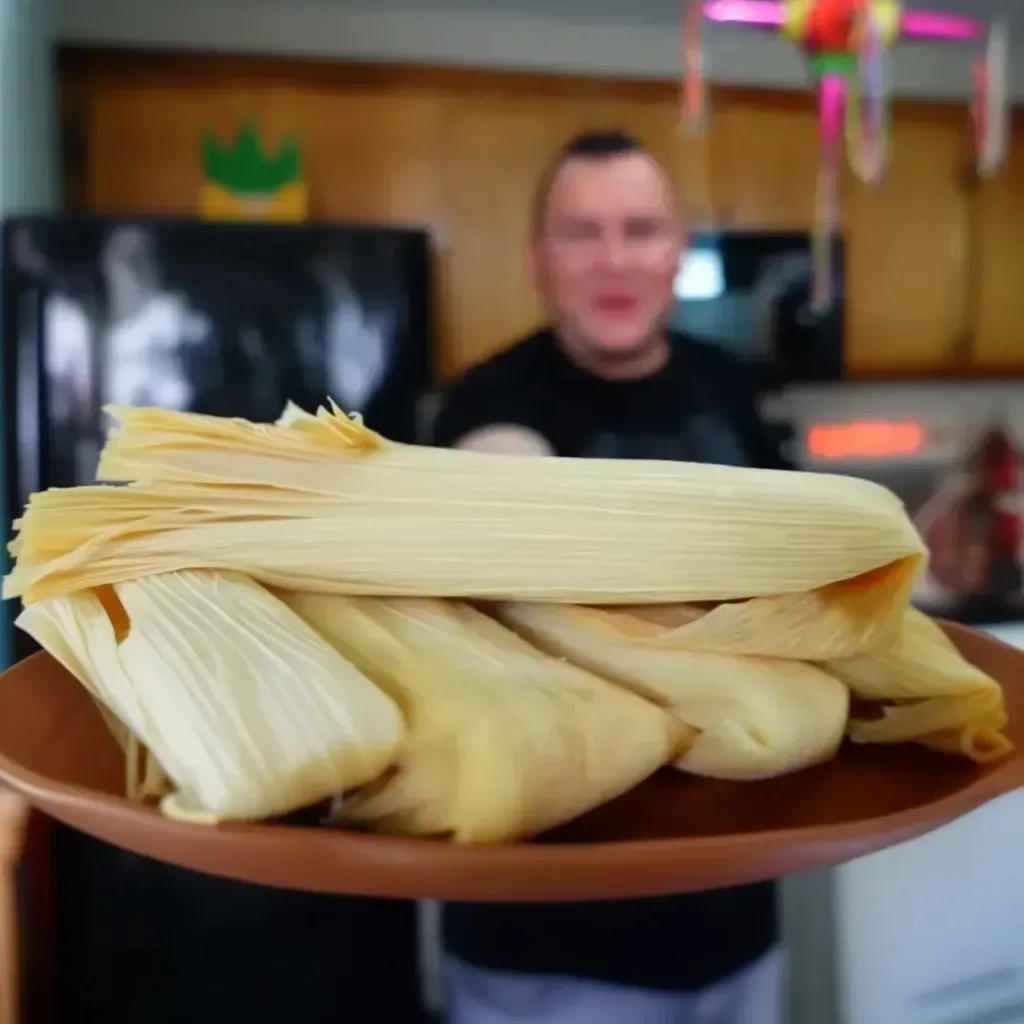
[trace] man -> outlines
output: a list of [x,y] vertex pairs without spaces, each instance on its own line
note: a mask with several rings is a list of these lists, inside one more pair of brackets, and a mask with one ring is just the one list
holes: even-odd
[[[668,174],[635,140],[618,132],[578,136],[563,149],[539,185],[527,255],[528,270],[546,304],[551,325],[467,373],[444,397],[434,427],[435,444],[512,455],[669,459],[781,468],[784,463],[757,414],[755,396],[740,364],[719,350],[665,329],[686,234]],[[445,964],[450,1024],[782,1024],[782,973],[773,885],[663,899],[593,904],[519,905],[448,905],[444,911]]]

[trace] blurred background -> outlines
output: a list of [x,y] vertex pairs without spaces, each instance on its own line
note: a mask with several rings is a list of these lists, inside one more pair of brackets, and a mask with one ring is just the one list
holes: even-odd
[[[799,55],[773,38],[709,29],[715,112],[707,135],[690,139],[679,130],[676,1],[556,0],[181,0],[0,0],[0,158],[3,494],[9,519],[33,490],[91,480],[104,429],[104,404],[146,404],[272,421],[289,399],[309,407],[331,397],[398,441],[423,439],[438,386],[533,327],[540,312],[519,264],[531,193],[550,155],[576,130],[613,126],[638,135],[671,171],[694,228],[691,249],[679,269],[673,323],[748,358],[761,383],[764,412],[803,469],[863,475],[892,487],[906,500],[934,554],[918,603],[1024,646],[1020,473],[1024,408],[1024,117],[1014,112],[1012,157],[1001,175],[982,181],[971,171],[970,53],[905,46],[895,59],[891,170],[879,189],[847,181],[833,268],[836,305],[824,316],[808,308],[819,115]],[[164,868],[37,821],[24,870],[26,1023],[209,1022],[249,1011],[288,1020],[425,1021],[440,1012],[431,908],[396,902],[323,898],[252,889]],[[786,882],[786,931],[793,959],[790,1024],[970,1024],[1024,1021],[1024,797],[1012,795],[938,833],[836,871]],[[214,222],[203,216],[204,137],[232,141],[248,118],[271,149],[293,137],[303,153],[304,224]],[[935,0],[926,6],[1020,18],[1019,3]],[[6,662],[24,655],[6,616],[1,641]],[[1024,60],[1016,63],[1013,95],[1024,99]]]

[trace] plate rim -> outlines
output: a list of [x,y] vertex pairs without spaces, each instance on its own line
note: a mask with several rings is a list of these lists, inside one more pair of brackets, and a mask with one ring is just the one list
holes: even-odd
[[[270,850],[286,837],[325,849],[336,848],[349,859],[361,861],[418,860],[423,871],[453,871],[464,865],[498,868],[514,865],[525,869],[542,862],[548,870],[578,866],[581,858],[588,862],[610,862],[627,851],[631,859],[653,864],[677,857],[740,856],[752,849],[769,850],[862,841],[869,844],[883,835],[919,835],[948,823],[998,797],[1024,787],[1024,748],[1018,748],[1000,763],[979,771],[978,776],[952,793],[903,810],[824,825],[693,836],[610,839],[597,842],[517,843],[462,845],[426,837],[400,837],[319,827],[232,822],[212,826],[175,821],[161,815],[159,809],[73,783],[57,781],[18,764],[0,753],[0,780],[41,811],[48,803],[78,816],[104,811],[111,821],[203,845],[221,843],[227,838]],[[936,619],[953,641],[963,634],[1003,647],[1024,660],[1024,652],[982,631]],[[43,650],[24,661],[54,658]]]

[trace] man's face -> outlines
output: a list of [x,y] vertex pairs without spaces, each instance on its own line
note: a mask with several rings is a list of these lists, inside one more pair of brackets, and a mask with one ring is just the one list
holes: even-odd
[[608,157],[570,159],[555,175],[544,214],[529,250],[529,268],[556,327],[607,356],[627,356],[643,346],[661,325],[673,301],[673,287],[685,241],[670,180],[658,164],[645,154],[625,154]]

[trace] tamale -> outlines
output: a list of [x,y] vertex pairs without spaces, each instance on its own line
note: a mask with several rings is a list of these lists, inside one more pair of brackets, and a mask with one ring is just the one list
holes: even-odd
[[23,596],[26,602],[155,573],[194,568],[237,570],[281,589],[389,596],[419,596],[598,604],[722,601],[814,591],[841,581],[863,580],[864,615],[887,617],[923,564],[924,547],[898,499],[882,487],[852,478],[661,462],[514,458],[391,444],[334,410],[272,426],[152,410],[112,410],[122,423],[111,436],[100,463],[103,480],[136,481],[131,487],[77,489],[32,498],[12,548],[18,563],[4,585],[6,596]]
[[44,601],[24,610],[17,623],[89,690],[154,758],[176,787],[160,804],[167,815],[199,821],[260,819],[286,813],[376,780],[391,766],[405,729],[396,703],[348,663],[283,603],[246,577],[191,572],[151,577]]
[[458,843],[494,843],[536,834],[569,820],[633,787],[679,753],[691,736],[663,710],[589,672],[542,653],[495,620],[462,602],[414,599],[351,598],[305,593],[283,593],[281,598],[350,661],[397,701],[409,726],[393,774],[341,803],[342,819],[371,824],[380,831],[419,835],[451,835]]
[[677,762],[677,767],[698,775],[737,780],[761,779],[799,770],[834,757],[844,735],[849,709],[849,691],[822,668],[803,662],[778,658],[689,651],[675,643],[671,648],[658,643],[666,634],[664,626],[644,616],[642,611],[518,603],[499,606],[501,620],[547,651],[613,679],[670,709],[681,722],[698,731],[699,737]]

